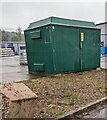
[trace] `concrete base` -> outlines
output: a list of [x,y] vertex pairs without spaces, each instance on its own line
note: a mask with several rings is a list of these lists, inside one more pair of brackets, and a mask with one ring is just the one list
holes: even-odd
[[10,84],[6,84],[0,85],[0,90],[2,86],[1,94],[2,96],[2,118],[33,118],[34,114],[36,111],[35,112],[36,101],[37,95],[32,92],[28,87],[21,83],[14,83]]

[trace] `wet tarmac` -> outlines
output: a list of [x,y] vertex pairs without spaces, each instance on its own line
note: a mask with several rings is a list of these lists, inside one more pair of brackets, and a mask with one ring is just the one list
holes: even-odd
[[84,117],[85,118],[102,118],[107,119],[107,107],[105,108],[103,108],[94,112],[89,115]]
[[26,80],[30,79],[30,77],[28,73],[28,69],[27,65],[20,65],[19,60],[19,56],[16,56],[12,57],[0,57],[0,69],[1,67],[0,72],[0,77],[1,75],[0,83],[5,83],[9,82],[10,83],[15,81],[19,81]]

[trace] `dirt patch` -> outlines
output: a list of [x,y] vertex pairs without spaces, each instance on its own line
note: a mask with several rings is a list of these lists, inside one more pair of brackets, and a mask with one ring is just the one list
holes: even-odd
[[91,102],[93,102],[103,97],[104,97],[107,92],[107,87],[105,87],[105,81],[107,78],[105,79],[105,70],[91,70],[93,71],[89,71],[77,73],[62,74],[54,76],[47,76],[35,79],[33,79],[29,81],[25,81],[22,83],[25,83],[32,91],[36,93],[38,97],[36,101],[37,101],[37,106],[35,106],[35,115],[33,115],[37,118],[56,118],[56,117],[64,115],[67,112],[72,111],[81,107]]

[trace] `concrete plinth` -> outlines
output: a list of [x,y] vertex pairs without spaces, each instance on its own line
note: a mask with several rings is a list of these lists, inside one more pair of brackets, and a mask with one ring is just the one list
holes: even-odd
[[10,83],[12,84],[8,83],[10,84],[1,84],[0,87],[0,91],[1,89],[0,93],[2,97],[2,101],[1,99],[2,105],[2,118],[33,118],[33,116],[36,111],[35,112],[36,101],[37,95],[30,90],[25,84],[21,83]]

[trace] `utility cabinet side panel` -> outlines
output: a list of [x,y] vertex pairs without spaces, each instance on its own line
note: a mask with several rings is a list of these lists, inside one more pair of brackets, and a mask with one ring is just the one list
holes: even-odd
[[42,26],[44,27],[37,28],[27,31],[25,31],[26,47],[27,52],[28,64],[29,72],[31,73],[40,72],[51,73],[53,70],[53,65],[52,50],[51,45],[52,47],[52,43],[50,39],[50,26]]

